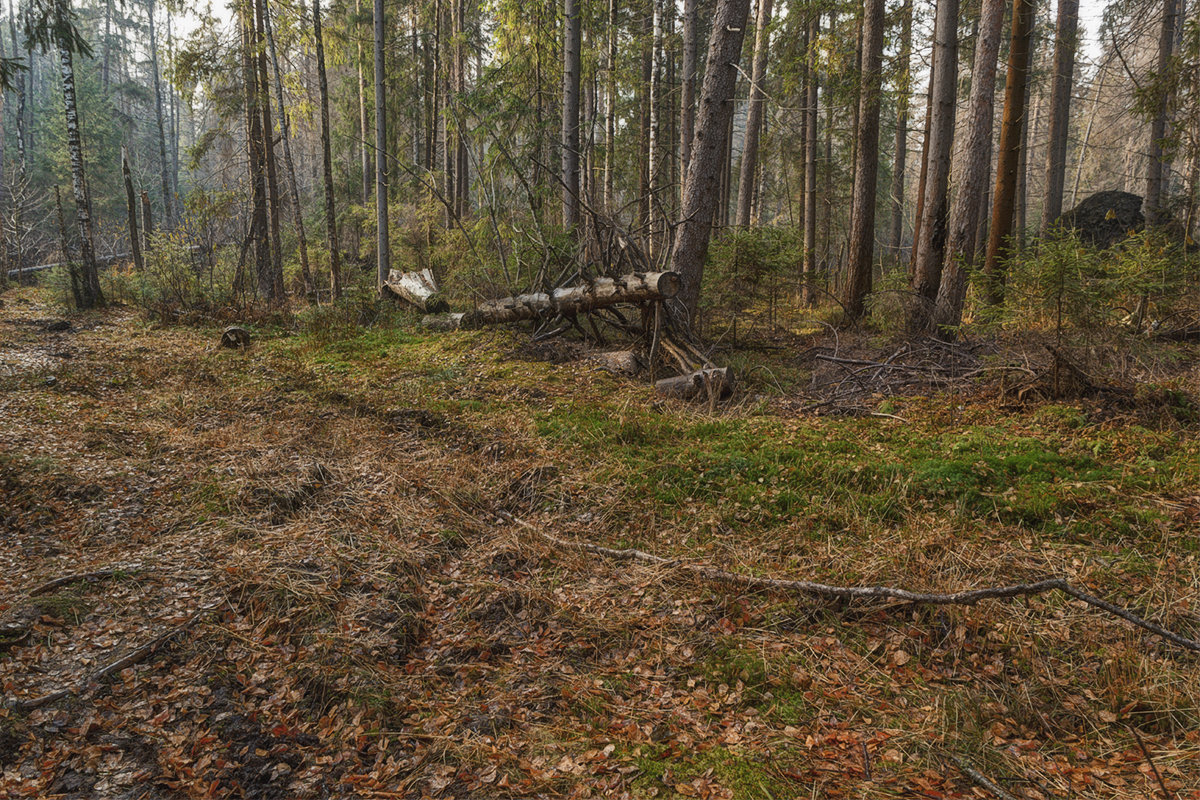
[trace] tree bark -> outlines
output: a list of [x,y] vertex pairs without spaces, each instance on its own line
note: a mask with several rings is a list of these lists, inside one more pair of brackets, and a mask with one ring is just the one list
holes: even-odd
[[[606,67],[605,152],[604,181],[604,208],[606,213],[612,215],[616,212],[615,204],[614,183],[616,125],[616,107],[618,98],[617,87],[617,68],[616,64],[618,52],[617,0],[608,0],[608,35]],[[691,3],[696,0],[686,0]]]
[[993,211],[984,270],[986,278],[986,294],[989,304],[999,304],[1003,301],[1004,263],[1010,251],[1018,168],[1026,105],[1025,101],[1031,45],[1033,21],[1035,16],[1034,0],[1015,0],[1013,10],[1012,33],[1005,90],[1005,102],[998,156],[997,174],[993,199]]
[[330,137],[330,123],[328,89],[321,22],[320,0],[313,0],[314,21],[313,19],[320,102],[322,162],[324,183],[325,215],[330,263],[331,285],[331,296],[336,301],[341,295],[340,263],[337,242],[336,212],[334,205],[334,189]]
[[172,230],[174,226],[173,222],[169,168],[167,153],[162,91],[158,57],[155,12],[156,5],[155,0],[147,0],[147,13],[150,42],[150,52],[155,98],[155,108],[160,164],[160,175],[164,206],[164,220],[167,231]]
[[759,148],[765,101],[764,83],[766,75],[772,7],[772,0],[759,0],[759,3],[745,134],[741,160],[735,225],[747,228],[751,222],[751,207],[755,190]]
[[1163,11],[1160,29],[1155,77],[1156,85],[1154,89],[1156,106],[1151,122],[1144,201],[1145,217],[1148,225],[1161,224],[1165,217],[1163,209],[1164,155],[1163,142],[1167,134],[1170,92],[1165,84],[1169,70],[1175,36],[1177,0],[1163,0]]
[[67,144],[71,170],[73,192],[76,208],[76,218],[80,239],[81,271],[79,276],[78,304],[83,310],[105,305],[105,301],[99,283],[95,253],[90,199],[87,181],[76,95],[76,87],[72,53],[68,48],[60,43],[58,49],[66,120]]
[[677,241],[672,260],[672,269],[678,273],[682,281],[680,296],[688,320],[694,319],[699,306],[700,288],[714,215],[713,202],[718,193],[720,172],[725,165],[725,134],[733,115],[733,99],[750,0],[718,0],[709,43],[705,75],[700,97],[692,161],[688,171]]
[[274,299],[274,283],[271,259],[267,210],[267,195],[264,133],[255,55],[255,0],[245,0],[240,9],[242,32],[242,48],[248,175],[251,186],[251,210],[250,241],[254,248],[254,262],[257,291],[261,297],[270,301]]
[[955,170],[956,193],[949,221],[949,236],[945,252],[940,284],[929,332],[942,331],[943,335],[950,334],[959,325],[967,287],[968,268],[975,254],[975,243],[990,176],[996,70],[1007,0],[983,0],[971,82],[971,90],[968,108],[966,137],[958,152],[959,158]]
[[804,118],[805,131],[804,214],[802,285],[802,303],[807,307],[816,306],[815,277],[816,273],[817,191],[817,168],[819,73],[817,59],[817,49],[820,32],[820,13],[814,10],[809,21],[809,47],[806,55],[808,79],[806,94]]
[[580,209],[580,172],[579,117],[581,74],[581,30],[579,0],[564,0],[564,17],[565,23],[562,101],[561,143],[562,216],[564,229],[569,230],[579,225]]
[[128,230],[135,269],[139,272],[143,271],[144,266],[137,220],[137,207],[128,156],[127,148],[122,146],[122,172],[127,204],[128,224]]
[[681,192],[686,183],[692,158],[692,151],[695,126],[695,95],[697,74],[698,24],[698,0],[683,0],[680,123],[680,130]]
[[385,88],[385,12],[383,0],[374,0],[374,78],[375,100],[375,179],[377,214],[377,291],[382,298],[390,271],[390,245],[387,162],[387,106]]
[[940,283],[947,233],[946,228],[949,212],[948,189],[955,121],[957,92],[958,0],[938,0],[935,28],[935,51],[930,84],[932,115],[927,128],[926,170],[919,235],[915,243],[911,289],[914,297],[908,314],[910,328],[923,329],[932,311]]
[[262,115],[263,143],[263,154],[268,192],[267,216],[270,234],[270,271],[271,287],[270,298],[277,302],[282,300],[285,293],[283,277],[282,249],[280,215],[281,201],[274,144],[275,140],[273,117],[271,110],[270,94],[266,52],[264,45],[266,8],[265,0],[255,0],[255,57],[257,72],[257,88]]
[[1053,76],[1050,104],[1050,121],[1047,152],[1045,186],[1041,234],[1044,238],[1050,234],[1062,212],[1069,124],[1070,99],[1074,84],[1074,66],[1077,36],[1079,0],[1058,0],[1058,13]]
[[895,136],[893,170],[891,193],[891,214],[888,245],[898,264],[903,242],[903,222],[905,175],[907,156],[908,123],[911,94],[911,47],[913,0],[903,0],[899,60],[899,68],[897,76],[897,118]]
[[863,316],[865,298],[872,291],[875,230],[875,218],[879,147],[880,97],[882,85],[882,60],[885,20],[885,0],[867,0],[864,6],[862,33],[862,67],[860,75],[860,97],[858,119],[856,163],[851,212],[851,227],[848,245],[848,273],[843,299],[846,323],[854,322]]
[[640,234],[648,242],[651,213],[652,189],[650,185],[651,113],[652,99],[650,89],[653,73],[653,21],[652,6],[655,0],[643,0],[644,5],[640,10],[642,14],[641,79],[637,89],[639,112],[639,143],[638,226]]
[[[357,55],[356,61],[359,121],[359,140],[358,147],[360,154],[361,178],[361,195],[363,206],[367,205],[370,199],[372,179],[371,160],[367,142],[369,125],[366,98],[366,80],[363,65],[364,56],[361,35],[355,35]],[[361,28],[361,0],[355,0],[355,28]]]

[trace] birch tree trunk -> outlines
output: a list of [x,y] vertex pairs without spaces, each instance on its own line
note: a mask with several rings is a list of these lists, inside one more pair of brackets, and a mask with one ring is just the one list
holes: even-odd
[[76,88],[72,54],[68,48],[59,43],[59,60],[65,110],[67,145],[72,177],[72,186],[76,209],[76,218],[80,239],[81,270],[78,282],[78,303],[81,309],[90,309],[105,304],[98,278],[98,271],[95,256],[91,206],[87,183],[76,95]]
[[672,260],[672,269],[680,275],[682,282],[680,296],[688,321],[693,320],[698,309],[701,282],[714,216],[713,203],[718,194],[721,170],[726,164],[725,135],[733,115],[733,99],[750,0],[718,0],[715,11],[698,111],[692,158],[685,187],[678,237]]
[[769,41],[769,29],[772,12],[772,0],[759,0],[758,12],[746,127],[741,160],[735,224],[740,227],[749,227],[751,220],[751,207],[755,189],[759,148],[765,100],[764,84],[767,65]]
[[862,68],[860,76],[860,97],[858,119],[856,161],[852,200],[850,237],[848,243],[848,273],[843,299],[846,323],[856,321],[863,316],[865,298],[872,291],[875,230],[875,217],[879,146],[880,98],[882,83],[882,60],[885,20],[885,0],[867,0],[864,6],[862,33]]
[[958,152],[959,159],[955,169],[956,194],[950,216],[949,231],[939,289],[929,332],[941,331],[944,336],[959,325],[966,293],[968,269],[975,253],[975,243],[990,176],[996,71],[1007,0],[984,0],[981,15],[972,73],[966,136]]
[[1069,124],[1070,101],[1074,83],[1074,66],[1077,37],[1079,0],[1058,0],[1058,13],[1052,85],[1050,103],[1050,116],[1041,235],[1045,237],[1050,234],[1062,212]]
[[681,193],[687,181],[691,160],[695,125],[695,95],[697,74],[698,0],[683,0],[680,123],[680,133]]
[[387,159],[387,106],[385,90],[385,68],[386,18],[383,0],[374,0],[374,78],[375,102],[375,179],[377,214],[377,291],[380,297],[384,296],[386,283],[390,272],[390,246]]
[[890,251],[898,261],[903,243],[903,218],[909,108],[911,96],[911,45],[913,0],[903,0],[899,60],[899,68],[897,76],[897,118],[895,135],[893,171],[891,193],[891,214],[888,243]]
[[166,230],[171,231],[174,226],[171,198],[170,175],[170,168],[167,156],[165,124],[161,81],[159,67],[155,14],[156,0],[147,0],[147,17],[150,40],[150,52],[155,98],[155,110],[160,163],[160,173],[164,210],[164,222]]
[[817,49],[820,32],[820,12],[813,10],[809,25],[809,48],[806,55],[808,63],[808,82],[806,94],[804,119],[805,129],[805,163],[803,256],[802,273],[802,303],[808,307],[816,305],[815,277],[816,272],[817,192],[817,166],[819,75],[817,56]]

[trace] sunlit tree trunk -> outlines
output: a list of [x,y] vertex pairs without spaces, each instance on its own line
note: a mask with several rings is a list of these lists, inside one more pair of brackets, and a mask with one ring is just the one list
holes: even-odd
[[772,0],[759,0],[749,99],[744,142],[741,159],[737,204],[736,226],[745,227],[750,226],[751,206],[756,184],[755,180],[758,164],[758,155],[765,101],[764,84],[766,73],[769,43],[769,29],[772,12]]
[[330,137],[330,121],[328,91],[321,20],[320,0],[313,0],[313,25],[316,53],[321,123],[321,140],[325,203],[325,214],[330,265],[332,299],[337,300],[341,294],[340,264],[337,241],[336,213],[334,203],[334,189]]
[[1144,201],[1145,216],[1148,224],[1160,224],[1163,220],[1164,167],[1165,155],[1163,145],[1167,132],[1170,93],[1166,85],[1175,36],[1177,0],[1163,0],[1155,76],[1157,84],[1154,88],[1156,106],[1151,122]]
[[820,33],[820,13],[813,10],[809,24],[809,48],[806,55],[808,79],[804,113],[805,137],[805,164],[803,256],[802,274],[803,278],[802,301],[805,306],[816,305],[815,279],[816,271],[817,194],[817,166],[819,75],[817,56],[817,46]]
[[891,213],[888,242],[890,252],[898,261],[903,243],[903,224],[905,173],[906,167],[909,108],[911,97],[911,44],[913,0],[905,0],[902,9],[900,48],[898,55],[899,65],[897,73],[897,117],[894,146],[894,155],[891,194]]
[[375,100],[375,180],[377,216],[377,291],[382,298],[386,290],[385,285],[390,269],[390,245],[387,158],[387,107],[385,87],[385,72],[386,18],[383,0],[374,0],[374,78]]
[[87,183],[78,109],[76,95],[76,87],[72,53],[68,48],[60,44],[58,48],[66,123],[67,143],[80,244],[81,263],[79,268],[77,298],[79,307],[85,309],[104,305],[105,301],[100,287],[95,252],[90,198]]
[[1045,186],[1041,232],[1043,237],[1049,234],[1062,212],[1069,124],[1070,100],[1074,85],[1074,66],[1077,35],[1079,0],[1058,0],[1058,14],[1050,106],[1050,121],[1047,151]]

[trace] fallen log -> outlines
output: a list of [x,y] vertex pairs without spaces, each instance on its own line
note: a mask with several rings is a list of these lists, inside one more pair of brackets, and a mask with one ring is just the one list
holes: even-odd
[[431,314],[449,311],[449,305],[438,289],[433,275],[429,268],[418,272],[403,272],[396,270],[391,270],[385,285],[391,292],[422,310]]
[[535,292],[483,302],[473,312],[427,317],[421,322],[424,327],[441,330],[449,330],[564,316],[568,317],[624,303],[641,303],[667,300],[675,296],[681,288],[681,280],[676,272],[634,273],[615,278],[599,277],[575,286],[558,288],[550,292]]
[[632,351],[612,351],[595,353],[588,355],[586,360],[591,363],[597,368],[611,373],[628,377],[636,377],[641,370],[642,366],[637,354]]
[[687,374],[655,381],[655,389],[659,394],[686,399],[710,396],[710,388],[713,396],[722,398],[730,394],[733,388],[733,375],[726,367],[701,369]]

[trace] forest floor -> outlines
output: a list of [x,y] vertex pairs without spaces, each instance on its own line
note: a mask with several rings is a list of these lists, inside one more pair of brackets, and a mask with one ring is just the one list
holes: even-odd
[[[1200,448],[1196,349],[1176,348],[1172,381],[1121,400],[1013,398],[989,378],[966,389],[876,399],[878,416],[798,414],[788,391],[811,379],[814,367],[786,347],[743,369],[775,388],[715,409],[656,398],[649,386],[565,361],[513,331],[422,333],[401,313],[363,328],[314,311],[304,324],[260,324],[247,352],[217,349],[219,327],[156,327],[128,308],[68,317],[33,290],[11,290],[0,312],[0,795],[13,797],[198,798],[448,797],[953,798],[997,796],[971,770],[1017,799],[1200,797],[1200,658],[1058,593],[966,607],[819,601],[702,582],[675,567],[620,562],[548,543],[538,532],[751,574],[946,591],[1059,576],[1189,637],[1200,635]],[[154,641],[154,653],[93,680],[102,668]],[[32,700],[66,687],[66,696],[32,709]]]

